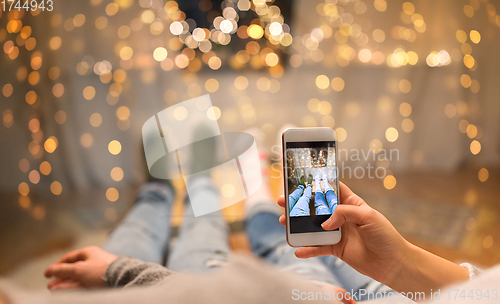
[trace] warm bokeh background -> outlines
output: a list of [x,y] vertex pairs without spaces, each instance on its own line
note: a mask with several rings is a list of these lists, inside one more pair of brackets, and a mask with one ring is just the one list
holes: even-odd
[[[146,119],[168,106],[209,92],[222,131],[240,131],[257,126],[268,136],[261,147],[277,162],[277,132],[286,123],[302,126],[326,126],[336,128],[341,148],[350,153],[341,160],[344,166],[384,167],[388,175],[381,179],[340,176],[345,182],[391,220],[406,238],[453,261],[468,261],[487,267],[500,262],[499,186],[500,176],[500,75],[500,4],[490,0],[374,0],[298,0],[294,1],[236,0],[168,1],[159,0],[53,0],[53,10],[0,12],[0,89],[0,148],[0,274],[28,287],[42,287],[45,283],[41,272],[47,264],[67,249],[104,242],[108,230],[117,224],[132,203],[136,187],[146,178],[141,141],[141,128]],[[234,232],[231,241],[235,250],[248,248],[241,230],[243,216],[241,203],[225,210]],[[353,148],[380,155],[391,148],[399,150],[399,159],[351,160]],[[281,192],[278,162],[270,169],[274,194]],[[173,220],[176,225],[181,218],[181,205]],[[181,198],[185,185],[175,182]]]

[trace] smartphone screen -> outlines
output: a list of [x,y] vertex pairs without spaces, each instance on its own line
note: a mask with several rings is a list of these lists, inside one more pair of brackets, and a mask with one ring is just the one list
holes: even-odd
[[321,232],[325,231],[320,225],[331,216],[338,204],[338,176],[335,141],[318,141],[316,142],[286,142],[285,150],[287,179],[287,187],[290,229],[290,233],[302,233]]

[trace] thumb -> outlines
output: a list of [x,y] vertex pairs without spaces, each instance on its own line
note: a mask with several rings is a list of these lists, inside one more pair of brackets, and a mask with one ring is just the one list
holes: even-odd
[[361,205],[338,205],[335,210],[331,217],[322,224],[322,228],[326,230],[333,230],[341,227],[344,223],[348,222],[352,222],[358,225],[364,225],[368,223],[367,220],[372,210],[368,205],[365,204]]
[[49,267],[46,272],[46,276],[49,277],[56,276],[54,277],[65,279],[78,279],[81,262],[76,262],[78,263],[70,263],[72,264],[64,263],[56,264],[49,266]]

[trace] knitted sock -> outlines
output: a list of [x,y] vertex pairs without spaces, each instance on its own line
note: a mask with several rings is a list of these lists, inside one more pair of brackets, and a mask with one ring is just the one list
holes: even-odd
[[308,177],[308,184],[311,184],[313,180],[313,178],[312,174],[309,174]]
[[314,177],[315,183],[315,184],[321,191],[321,185],[319,175],[317,175]]
[[325,192],[329,189],[331,188],[328,182],[327,176],[325,173],[323,176],[323,189]]
[[300,178],[300,184],[304,185],[305,188],[306,185],[305,181],[305,177],[303,174]]

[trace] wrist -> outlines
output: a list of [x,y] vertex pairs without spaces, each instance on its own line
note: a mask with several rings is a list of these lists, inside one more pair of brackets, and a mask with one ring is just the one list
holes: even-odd
[[124,256],[118,256],[117,258],[107,265],[106,269],[102,278],[104,282],[104,284],[108,287],[116,287],[116,282],[118,279],[119,274],[119,270],[123,268],[124,267],[124,263],[126,263],[126,259],[127,260],[131,258]]
[[395,270],[385,284],[390,287],[399,292],[423,292],[427,294],[446,285],[466,280],[469,278],[468,270],[463,267],[433,254],[406,241],[406,243],[401,250],[402,254],[396,265]]
[[405,239],[404,238],[402,244],[395,259],[391,269],[388,269],[387,273],[381,281],[385,285],[386,285],[399,292],[403,291],[401,287],[401,279],[407,276],[411,272],[413,272],[412,268],[415,266],[415,261],[417,254],[418,256],[417,247],[412,244]]

